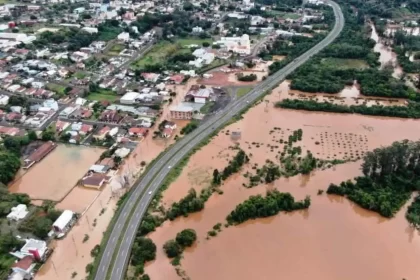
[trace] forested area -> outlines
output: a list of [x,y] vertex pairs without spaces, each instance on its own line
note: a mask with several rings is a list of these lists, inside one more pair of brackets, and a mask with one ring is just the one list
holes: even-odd
[[189,11],[176,10],[172,13],[166,14],[153,13],[155,14],[147,13],[142,17],[140,17],[131,24],[137,27],[140,33],[144,33],[148,31],[152,28],[156,26],[162,27],[162,37],[166,39],[168,35],[173,35],[182,37],[186,37],[192,32],[192,28],[196,26],[202,27],[204,30],[211,27],[211,21],[201,20],[197,17],[194,17],[194,11]]
[[[405,140],[400,142],[394,142],[391,146],[377,149],[366,154],[362,167],[363,176],[357,177],[354,181],[350,181],[343,182],[339,185],[331,184],[326,193],[344,196],[366,209],[377,212],[385,217],[393,217],[409,199],[412,192],[420,190],[420,142],[413,142]],[[417,216],[417,204],[410,211],[411,214],[410,219]]]
[[416,13],[420,13],[420,2],[417,0],[378,0],[374,1],[354,0],[349,0],[347,1],[343,0],[339,0],[338,3],[348,4],[358,8],[358,12],[363,16],[367,14],[374,16],[385,18],[391,18],[395,12],[405,4],[406,8],[410,11]]
[[81,29],[73,28],[65,29],[55,32],[48,31],[40,33],[36,40],[32,43],[38,48],[41,48],[45,46],[58,45],[62,44],[66,44],[66,49],[70,51],[77,51],[82,47],[86,47],[90,45],[93,41],[98,40],[110,40],[116,38],[118,34],[123,30],[119,25],[119,21],[115,20],[108,20],[98,25],[98,33],[92,33],[92,34]]
[[262,218],[276,215],[281,211],[289,212],[295,210],[304,209],[309,208],[311,202],[310,197],[306,197],[303,201],[296,202],[293,196],[289,193],[282,193],[277,190],[267,191],[267,192],[265,197],[258,195],[249,197],[247,200],[236,206],[236,208],[227,216],[227,220],[229,224],[239,224],[251,219]]
[[353,105],[349,106],[336,104],[327,102],[317,102],[313,100],[308,100],[286,99],[276,103],[276,107],[299,110],[314,111],[332,112],[339,113],[355,113],[364,115],[381,116],[395,117],[404,118],[420,118],[420,103],[416,102],[409,102],[407,106],[389,106],[375,105],[371,106],[361,105]]

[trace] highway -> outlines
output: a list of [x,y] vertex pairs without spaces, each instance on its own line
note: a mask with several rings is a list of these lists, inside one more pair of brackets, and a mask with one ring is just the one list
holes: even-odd
[[[132,247],[136,234],[138,228],[151,200],[172,168],[195,147],[220,127],[227,123],[244,109],[277,85],[296,69],[303,64],[311,57],[330,44],[339,35],[343,28],[344,24],[344,17],[338,4],[329,0],[329,3],[334,11],[336,21],[333,30],[322,41],[289,64],[256,86],[249,93],[234,101],[221,111],[204,122],[194,131],[178,141],[172,146],[160,157],[134,186],[113,227],[109,238],[106,244],[94,279],[99,280],[109,279],[116,280],[120,280],[124,279],[126,270]],[[152,191],[152,195],[147,194]]]

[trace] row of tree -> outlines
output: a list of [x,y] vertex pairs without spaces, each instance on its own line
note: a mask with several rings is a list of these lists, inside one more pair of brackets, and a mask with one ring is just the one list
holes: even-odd
[[371,106],[361,105],[351,105],[351,106],[336,104],[328,102],[319,102],[312,100],[286,99],[276,103],[276,107],[299,110],[312,111],[332,112],[339,113],[353,113],[365,115],[378,116],[383,116],[405,118],[420,118],[420,103],[412,101],[413,102],[409,102],[407,106],[389,106],[375,105]]
[[233,224],[239,224],[251,219],[261,218],[266,217],[272,216],[277,214],[281,211],[290,211],[309,208],[311,202],[310,197],[306,197],[303,201],[296,202],[293,196],[289,193],[282,193],[277,190],[273,190],[267,192],[265,197],[258,195],[249,197],[247,200],[236,206],[236,207],[227,217],[228,223]]
[[246,154],[241,148],[238,152],[225,168],[223,170],[221,173],[216,169],[214,170],[213,175],[212,184],[215,185],[220,185],[222,181],[222,180],[226,180],[229,176],[239,171],[243,165],[249,162],[249,158]]

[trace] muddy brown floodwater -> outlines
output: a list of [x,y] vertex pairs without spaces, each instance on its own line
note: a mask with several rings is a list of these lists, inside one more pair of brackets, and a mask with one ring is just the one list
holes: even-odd
[[371,37],[376,43],[374,47],[374,51],[380,53],[379,62],[381,63],[381,67],[383,67],[388,64],[390,64],[394,66],[394,70],[393,75],[395,78],[400,78],[403,73],[402,68],[398,65],[396,53],[393,52],[391,47],[384,45],[381,41],[381,39],[378,34],[374,25],[372,24],[371,23],[372,32]]
[[88,171],[89,167],[96,162],[104,149],[89,147],[65,145],[58,145],[56,149],[49,154],[43,159],[32,167],[25,173],[11,184],[9,190],[13,192],[27,193],[33,199],[59,201],[65,197],[71,190],[82,176]]
[[[153,280],[164,280],[180,279],[162,249],[163,244],[185,228],[194,228],[198,235],[197,245],[185,252],[181,264],[186,275],[192,279],[206,280],[219,279],[276,279],[280,277],[286,279],[352,280],[357,279],[364,280],[379,279],[383,280],[420,279],[420,268],[417,263],[420,256],[420,235],[409,227],[404,217],[404,209],[392,220],[385,219],[374,213],[364,210],[345,199],[340,197],[317,194],[318,189],[326,189],[330,183],[338,183],[344,180],[351,179],[360,174],[360,159],[324,170],[316,170],[309,176],[297,176],[287,179],[283,178],[270,185],[260,185],[248,190],[241,185],[247,180],[240,174],[235,174],[222,185],[223,195],[213,194],[206,204],[204,210],[188,217],[166,222],[149,235],[158,247],[156,260],[146,265],[146,271]],[[229,147],[234,145],[229,132],[240,131],[242,135],[238,142],[247,154],[251,154],[251,164],[258,163],[260,167],[267,159],[275,160],[276,150],[282,150],[282,145],[277,143],[279,139],[286,139],[292,131],[301,128],[303,132],[302,149],[309,150],[319,158],[344,158],[353,154],[352,159],[356,159],[356,152],[360,156],[367,151],[403,139],[418,140],[417,128],[420,124],[418,120],[369,117],[359,115],[306,112],[274,108],[272,104],[288,92],[288,85],[285,81],[262,102],[249,110],[240,121],[226,127],[207,145],[194,154],[178,179],[164,192],[162,201],[166,206],[186,195],[190,187],[201,189],[210,184],[212,169],[225,167],[234,153]],[[287,214],[281,213],[274,217],[256,220],[234,227],[224,228],[215,238],[206,239],[207,232],[217,223],[224,223],[226,217],[235,207],[251,195],[262,194],[272,188],[291,193],[297,199],[302,199],[307,195],[311,196],[313,205],[307,210]],[[280,127],[282,131],[270,132],[274,127]],[[279,145],[273,152],[269,145]]]

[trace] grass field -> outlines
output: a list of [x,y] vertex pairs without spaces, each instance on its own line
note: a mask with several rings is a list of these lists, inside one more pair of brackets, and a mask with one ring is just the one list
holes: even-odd
[[116,44],[111,47],[111,48],[107,53],[107,55],[114,56],[120,55],[119,54],[120,52],[125,49],[125,46],[120,44]]
[[79,71],[75,73],[74,72],[74,77],[78,78],[79,79],[84,79],[87,75],[85,72]]
[[167,57],[173,54],[177,51],[178,51],[179,47],[175,44],[165,41],[166,42],[161,42],[157,44],[146,54],[140,59],[136,61],[133,65],[133,66],[137,68],[141,68],[146,65],[155,65],[161,63],[165,61]]
[[65,89],[66,87],[61,85],[50,83],[46,85],[46,88],[57,93],[61,95],[64,95],[65,93]]
[[252,90],[252,87],[240,87],[242,88],[238,88],[236,95],[238,98],[243,96]]
[[99,91],[89,93],[87,97],[85,97],[89,100],[94,101],[105,101],[114,102],[119,98],[113,91],[105,89],[104,89],[97,90]]
[[178,39],[177,39],[175,43],[181,45],[181,47],[185,47],[185,46],[194,44],[197,45],[201,46],[204,42],[206,42],[210,44],[212,44],[213,40],[210,38],[203,39],[197,38],[196,38],[190,37],[192,38]]
[[342,69],[348,69],[352,68],[357,69],[364,69],[369,67],[367,63],[363,60],[357,59],[350,59],[330,58],[325,58],[323,59],[322,60],[322,64],[336,67]]

